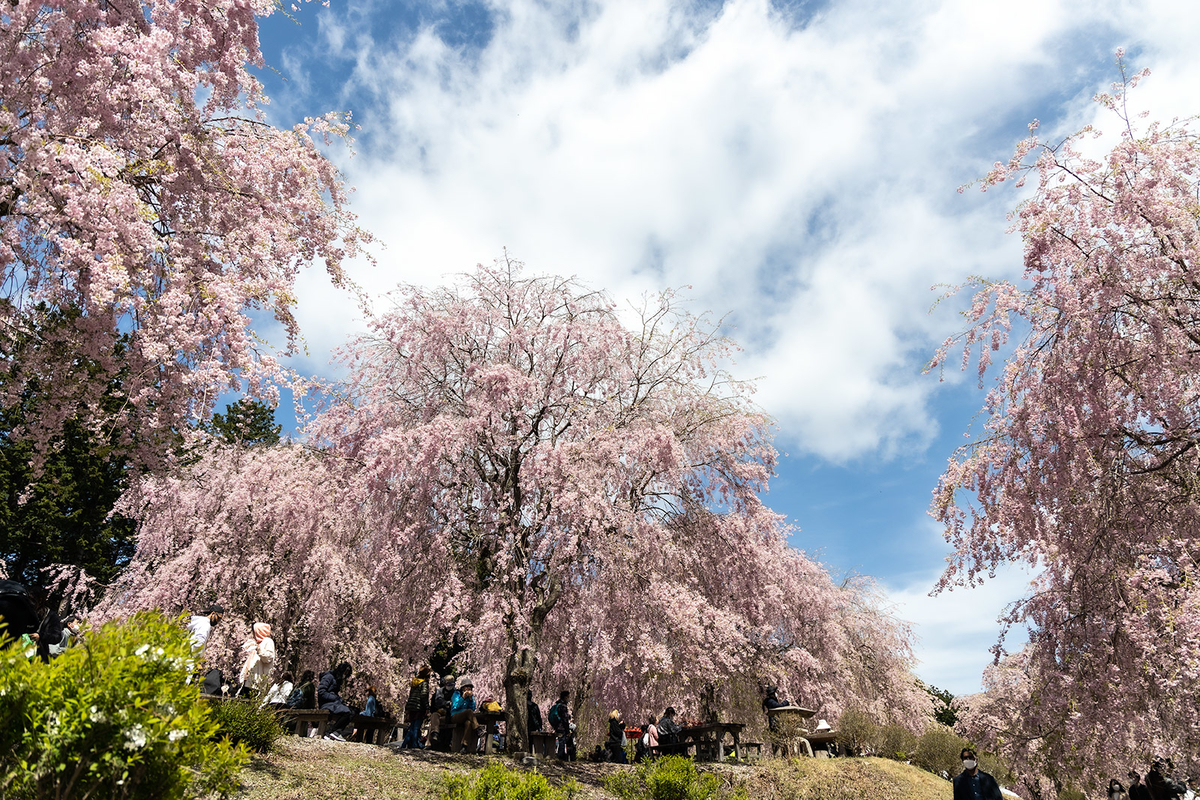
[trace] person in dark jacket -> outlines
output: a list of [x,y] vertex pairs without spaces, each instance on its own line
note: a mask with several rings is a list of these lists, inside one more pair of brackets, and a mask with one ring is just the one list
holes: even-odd
[[408,719],[408,726],[405,731],[402,747],[417,749],[423,749],[423,744],[421,740],[421,730],[429,712],[430,702],[430,678],[432,671],[430,665],[424,663],[410,683],[410,691],[405,707],[405,712]]
[[775,686],[767,686],[765,696],[762,705],[765,712],[767,712],[769,729],[773,731],[778,730],[778,721],[775,715],[771,715],[769,712],[774,709],[789,706],[788,701],[778,698],[778,688]]
[[339,693],[345,687],[352,673],[352,667],[348,662],[341,662],[333,670],[321,674],[317,689],[317,700],[319,709],[330,711],[329,728],[324,738],[339,741],[346,741],[354,719],[357,715],[357,710],[345,703]]
[[1142,782],[1139,774],[1133,770],[1128,773],[1130,784],[1128,791],[1129,800],[1152,800],[1150,792],[1146,785]]
[[287,709],[316,709],[316,696],[315,673],[311,670],[306,670],[302,674],[299,682],[288,696],[284,704]]
[[657,726],[660,752],[665,755],[672,755],[682,753],[683,749],[679,744],[682,727],[676,720],[676,710],[672,707],[667,707],[664,712]]
[[543,728],[543,723],[539,706],[533,699],[533,693],[530,689],[527,693],[527,728],[528,732],[540,732]]
[[1145,784],[1152,800],[1173,800],[1183,794],[1186,789],[1175,784],[1175,782],[1167,778],[1170,764],[1164,765],[1162,758],[1155,758],[1150,769],[1145,778]]
[[994,777],[987,773],[979,770],[975,751],[971,748],[964,748],[960,754],[964,768],[962,772],[953,779],[953,800],[1003,800],[1000,789]]
[[449,750],[452,734],[452,729],[448,721],[450,713],[450,706],[455,689],[455,680],[453,676],[447,675],[442,678],[440,685],[433,693],[430,706],[431,711],[429,722],[428,745],[431,749],[444,752]]
[[570,692],[565,690],[560,693],[558,701],[552,705],[548,712],[548,721],[557,736],[557,755],[560,760],[569,760],[573,743],[568,702]]
[[24,635],[32,635],[38,631],[40,623],[37,606],[27,588],[22,584],[8,580],[0,580],[0,644],[6,643],[9,639],[18,640]]
[[41,620],[38,630],[37,656],[46,664],[50,659],[50,646],[59,644],[63,637],[63,625],[59,613],[59,603],[47,597],[42,593],[44,609],[41,614]]
[[628,764],[625,749],[625,739],[624,726],[619,709],[615,709],[609,714],[608,727],[608,737],[606,744],[609,754],[608,758],[610,763]]

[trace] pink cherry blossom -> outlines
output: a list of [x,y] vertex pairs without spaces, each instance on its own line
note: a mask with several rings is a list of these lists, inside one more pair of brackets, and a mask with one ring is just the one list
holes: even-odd
[[0,404],[11,405],[28,392],[38,397],[27,427],[16,432],[45,448],[69,418],[112,433],[145,466],[159,463],[189,422],[207,417],[221,392],[243,386],[270,400],[278,370],[272,349],[252,335],[249,313],[269,314],[283,329],[282,353],[296,343],[294,283],[298,268],[320,259],[336,285],[346,284],[343,264],[367,238],[355,228],[341,176],[318,149],[318,141],[346,137],[348,121],[331,115],[282,130],[267,125],[259,108],[264,99],[247,66],[261,66],[255,16],[270,13],[275,4],[263,2],[163,0],[50,0],[6,4],[0,31],[0,272],[5,298],[0,304],[0,349],[10,372]]
[[122,507],[141,521],[137,556],[118,587],[110,590],[106,614],[148,606],[175,610],[221,600],[236,621],[210,646],[210,657],[230,663],[247,621],[262,618],[274,623],[280,661],[320,667],[346,657],[393,693],[440,639],[461,642],[458,669],[472,675],[479,694],[504,698],[512,747],[525,741],[525,691],[544,699],[568,687],[577,699],[639,715],[672,703],[698,715],[702,697],[717,712],[761,724],[760,687],[769,682],[830,718],[854,705],[919,730],[932,705],[912,675],[911,631],[886,613],[869,581],[834,582],[825,569],[788,545],[789,527],[759,500],[777,459],[769,418],[750,401],[751,387],[725,371],[733,347],[708,320],[681,313],[671,292],[648,298],[629,328],[607,296],[559,277],[524,277],[518,265],[506,261],[438,289],[404,287],[394,305],[341,353],[346,380],[324,387],[323,406],[307,430],[309,444],[236,451],[217,447],[174,475],[148,478]]
[[1014,158],[988,176],[988,184],[1027,174],[1037,179],[1037,191],[1016,210],[1013,228],[1025,241],[1025,284],[977,282],[966,333],[946,343],[935,363],[944,362],[950,349],[961,345],[965,361],[976,351],[981,381],[994,351],[1019,338],[987,399],[984,433],[953,456],[935,492],[933,510],[956,549],[941,585],[977,584],[1003,561],[1023,562],[1041,570],[1031,593],[1010,608],[1003,622],[1030,629],[1030,647],[992,672],[979,714],[968,718],[969,730],[1010,759],[1033,788],[1042,779],[1095,791],[1131,766],[1145,768],[1147,755],[1155,751],[1195,770],[1200,749],[1200,547],[1196,477],[1200,472],[1200,338],[1200,302],[1197,188],[1200,177],[1200,141],[1184,124],[1150,125],[1137,131],[1124,111],[1131,78],[1097,101],[1114,111],[1123,135],[1103,158],[1083,154],[1083,131],[1054,146],[1033,137],[1021,143]]

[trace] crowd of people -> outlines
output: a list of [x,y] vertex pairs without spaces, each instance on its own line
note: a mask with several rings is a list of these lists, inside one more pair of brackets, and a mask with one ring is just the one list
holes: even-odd
[[[325,738],[342,742],[352,737],[358,716],[390,718],[374,687],[367,684],[361,709],[344,698],[353,676],[353,665],[344,661],[319,674],[307,669],[296,682],[293,672],[287,671],[274,683],[276,651],[270,623],[254,622],[242,645],[243,661],[236,682],[226,682],[220,669],[211,669],[201,677],[201,693],[211,695],[231,695],[258,699],[261,705],[277,709],[325,710],[329,712]],[[499,736],[494,718],[481,718],[480,712],[500,713],[501,707],[492,697],[477,703],[471,678],[435,677],[430,665],[424,664],[411,679],[403,711],[401,747],[468,753],[482,752],[486,736]],[[1128,774],[1128,787],[1114,777],[1107,788],[1107,800],[1200,800],[1200,790],[1194,777],[1178,777],[1172,759],[1154,758],[1145,777],[1132,770]],[[577,754],[569,691],[563,690],[544,716],[531,691],[526,693],[528,732],[553,732],[558,759],[575,760]],[[38,630],[21,635],[27,657],[47,660],[64,652],[80,635],[80,620],[73,615],[61,619],[52,608],[43,618]],[[656,754],[668,754],[679,749],[682,727],[672,706],[659,717],[648,715],[633,746],[635,762]],[[1002,800],[996,778],[979,769],[975,751],[966,747],[961,754],[963,770],[953,781],[953,800]],[[627,764],[627,731],[622,711],[614,708],[607,717],[608,738],[591,753],[591,760]],[[194,654],[201,657],[214,628],[223,619],[224,609],[215,603],[205,613],[192,615],[187,626]],[[765,712],[787,705],[774,686],[768,686],[762,704]],[[776,728],[776,719],[768,713],[770,729]]]
[[[1144,778],[1131,769],[1128,774],[1130,784],[1127,789],[1118,779],[1111,779],[1107,791],[1107,800],[1197,800],[1200,796],[1196,780],[1191,777],[1181,779],[1170,777],[1176,772],[1172,760],[1155,757]],[[962,772],[953,779],[953,800],[1002,800],[1002,794],[995,777],[980,769],[975,750],[971,748],[964,748],[960,755],[963,766]]]
[[[261,704],[276,709],[326,710],[330,713],[324,738],[343,742],[352,736],[356,719],[360,716],[389,717],[372,686],[367,685],[362,709],[345,699],[354,670],[346,661],[319,675],[310,670],[303,673],[298,684],[292,672],[284,672],[277,682],[269,683],[275,667],[276,652],[270,623],[255,622],[242,646],[243,662],[237,682],[226,682],[220,669],[211,669],[202,677],[201,692],[207,695],[230,695],[258,698]],[[401,747],[470,753],[482,752],[486,736],[499,736],[495,721],[480,719],[480,712],[500,713],[502,706],[491,697],[477,702],[472,679],[448,676],[436,680],[430,665],[424,664],[411,679],[403,711]],[[555,735],[557,757],[564,760],[576,759],[575,725],[571,717],[570,692],[563,690],[544,717],[530,690],[527,694],[528,730],[532,733],[547,731]],[[668,707],[660,718],[649,716],[635,745],[635,761],[656,753],[670,752],[679,745],[680,726],[675,708]],[[613,710],[608,718],[608,738],[600,750],[599,760],[627,763],[625,723],[621,711]],[[196,656],[202,655],[213,628],[223,620],[224,608],[214,603],[205,613],[192,615],[187,626]]]
[[1108,791],[1108,800],[1200,800],[1200,783],[1195,776],[1179,777],[1172,759],[1156,757],[1152,761],[1149,771],[1143,776],[1134,770],[1130,770],[1127,775],[1130,786],[1126,787],[1116,778],[1110,780]]

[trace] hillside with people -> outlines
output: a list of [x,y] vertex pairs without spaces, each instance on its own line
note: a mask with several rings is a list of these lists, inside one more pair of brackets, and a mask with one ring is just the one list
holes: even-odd
[[1194,113],[1200,4],[1142,0],[1027,12],[998,0],[893,4],[864,0],[333,0],[9,0],[0,12],[0,798],[26,800],[384,797],[664,800],[1003,800],[1197,800],[1200,748],[1200,138]]

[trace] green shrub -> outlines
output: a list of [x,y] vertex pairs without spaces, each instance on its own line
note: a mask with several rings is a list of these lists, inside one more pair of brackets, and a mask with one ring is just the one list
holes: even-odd
[[569,777],[559,786],[551,785],[543,774],[509,768],[499,763],[493,763],[481,770],[464,775],[452,775],[445,778],[440,800],[571,800],[580,795],[580,786]]
[[978,761],[979,769],[992,775],[1002,784],[1007,784],[1012,782],[1015,776],[1005,763],[997,756],[991,753],[985,752],[978,752]]
[[622,800],[642,800],[646,795],[645,783],[635,772],[622,770],[606,776],[603,781],[604,788]]
[[199,699],[198,684],[186,682],[193,668],[190,639],[182,625],[157,614],[139,614],[126,622],[106,624],[101,630],[85,632],[82,643],[47,663],[27,660],[14,645],[0,651],[0,796],[17,800],[50,797],[60,798],[105,797],[171,799],[225,794],[237,788],[237,772],[249,757],[245,748],[210,740],[217,729]]
[[869,747],[875,743],[878,737],[878,729],[873,719],[864,711],[857,709],[849,709],[840,716],[837,726],[837,743],[844,747],[849,755],[863,755]]
[[740,800],[745,798],[745,791],[724,789],[716,775],[708,773],[700,774],[691,759],[678,756],[667,756],[646,761],[639,765],[636,772],[620,771],[604,778],[604,788],[624,800]]
[[893,724],[879,727],[876,732],[875,740],[872,747],[876,754],[886,758],[903,761],[911,757],[916,749],[918,737],[903,726]]
[[918,740],[913,756],[913,764],[939,775],[944,772],[952,777],[962,771],[961,750],[969,744],[949,728],[939,724],[932,724]]
[[255,703],[235,701],[213,703],[210,708],[210,717],[218,726],[217,738],[228,740],[232,744],[243,744],[252,751],[261,753],[270,751],[283,731],[277,716],[273,710],[259,707]]

